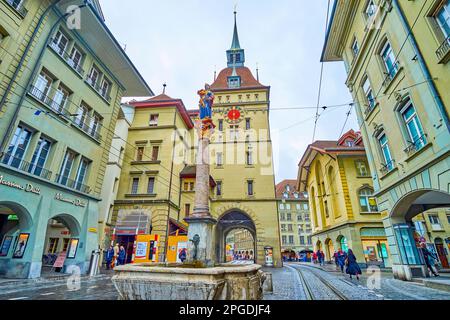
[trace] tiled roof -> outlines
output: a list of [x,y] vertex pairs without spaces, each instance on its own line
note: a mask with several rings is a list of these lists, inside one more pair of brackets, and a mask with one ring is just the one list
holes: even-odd
[[158,102],[163,101],[174,101],[179,99],[174,99],[164,93],[157,96],[156,96],[144,101]]
[[[296,187],[297,181],[293,179],[286,179],[276,185],[276,198],[279,199],[283,198],[287,199],[296,200],[307,200],[307,198],[304,193],[300,192],[297,191]],[[286,186],[289,185],[290,189],[290,191],[288,192],[286,190]],[[286,192],[288,193],[288,197],[289,198],[285,198],[284,195]],[[298,192],[298,198],[295,198],[294,194]]]
[[[267,88],[256,80],[249,68],[245,67],[237,67],[236,70],[237,74],[241,77],[241,88],[256,88],[260,87],[263,88]],[[220,72],[215,81],[211,86],[212,91],[213,90],[228,89],[228,77],[232,75],[233,68],[225,68]]]

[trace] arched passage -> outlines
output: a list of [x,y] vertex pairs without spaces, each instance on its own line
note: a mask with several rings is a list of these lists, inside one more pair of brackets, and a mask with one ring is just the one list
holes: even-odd
[[78,250],[81,227],[78,221],[72,216],[68,214],[60,214],[55,216],[54,216],[48,220],[44,246],[43,248],[42,261],[42,267],[41,274],[57,271],[58,272],[65,272],[64,267],[53,268],[55,262],[58,256],[65,253],[66,259],[63,266],[74,264],[80,254]]
[[[239,231],[238,236],[241,234],[246,237],[242,239],[248,243],[244,245],[249,247],[248,240],[249,234],[253,240],[253,254],[255,263],[258,263],[256,247],[256,228],[254,223],[250,216],[238,209],[229,211],[221,216],[218,220],[216,228],[217,232],[217,238],[216,255],[219,262],[227,262],[227,236],[232,235],[232,230],[234,235]],[[248,255],[250,255],[251,248],[245,249],[243,254],[246,255],[245,251],[249,251]]]
[[[430,210],[450,207],[450,194],[439,190],[431,189],[419,189],[406,194],[397,201],[390,214],[390,218],[395,238],[397,249],[399,253],[397,264],[402,266],[417,273],[424,264],[423,251],[433,249],[433,245],[439,255],[437,251],[443,249],[443,245],[436,244],[435,240],[432,235],[435,227],[432,217],[435,214],[430,214]],[[449,265],[444,253],[440,258],[442,266]],[[416,216],[423,216],[423,223],[418,223]],[[431,223],[431,230],[420,227],[426,226]]]
[[36,236],[33,231],[33,220],[28,210],[22,205],[14,202],[0,201],[0,275],[10,278],[26,278],[28,275],[28,271],[25,267],[31,264],[33,250],[32,241],[29,239]]
[[333,260],[334,251],[335,251],[333,243],[331,239],[329,238],[328,237],[325,241],[325,250],[326,260],[329,261]]

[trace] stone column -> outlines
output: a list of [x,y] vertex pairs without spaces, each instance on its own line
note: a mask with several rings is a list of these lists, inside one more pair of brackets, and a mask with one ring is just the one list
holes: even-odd
[[195,198],[194,210],[192,216],[185,218],[185,221],[189,224],[188,235],[188,247],[187,262],[195,265],[206,267],[212,267],[215,263],[215,238],[213,234],[214,226],[217,222],[211,215],[209,210],[210,172],[209,150],[210,138],[206,135],[199,138],[199,145],[196,164],[196,175]]

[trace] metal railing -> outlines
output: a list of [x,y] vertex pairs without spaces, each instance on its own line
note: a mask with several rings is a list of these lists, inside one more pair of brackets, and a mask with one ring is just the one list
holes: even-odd
[[41,178],[48,180],[51,180],[52,172],[44,168],[28,162],[20,158],[13,156],[11,153],[3,152],[0,155],[0,162],[6,165],[24,172],[26,172]]
[[90,125],[88,123],[92,122],[92,117],[86,117],[83,122],[76,118],[73,121],[74,125],[93,138],[98,141],[101,141],[102,136],[100,135],[100,131],[101,123],[99,122],[95,129]]
[[441,61],[449,54],[450,50],[450,36],[448,37],[447,37],[437,50],[436,52],[437,58],[438,56],[439,61]]
[[111,98],[108,94],[108,92],[106,92],[101,88],[100,84],[93,79],[89,76],[87,76],[86,81],[93,89],[109,103],[111,102]]
[[68,117],[70,116],[70,112],[66,109],[66,105],[68,101],[68,97],[66,97],[65,101],[60,103],[60,102],[55,101],[52,97],[53,96],[59,91],[54,89],[50,89],[46,92],[43,92],[38,88],[33,85],[31,85],[28,92],[30,95],[44,104],[52,110],[59,114],[60,114],[64,115]]
[[394,169],[395,167],[395,160],[392,160],[385,164],[382,164],[382,168],[381,166],[380,171],[381,172],[383,176],[384,175],[388,173]]
[[403,151],[409,156],[411,156],[412,155],[423,148],[427,143],[427,135],[425,134],[420,137],[413,142],[408,142],[410,143],[406,149]]
[[58,54],[67,64],[79,74],[84,77],[84,71],[81,66],[80,63],[76,64],[74,60],[70,57],[70,54],[66,51],[61,49],[55,41],[55,39],[51,39],[50,43],[49,44],[50,48],[52,48],[54,52]]
[[23,2],[25,1],[15,0],[5,0],[5,2],[18,12],[22,17],[25,17],[27,15],[28,11],[23,5]]
[[88,194],[92,191],[90,187],[79,182],[75,180],[69,178],[63,175],[57,174],[56,173],[56,177],[55,182],[62,185],[75,190]]

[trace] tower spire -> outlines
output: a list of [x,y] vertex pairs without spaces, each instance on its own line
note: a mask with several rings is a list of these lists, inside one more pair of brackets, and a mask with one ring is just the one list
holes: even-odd
[[235,6],[234,15],[234,27],[233,38],[231,48],[231,50],[237,50],[241,49],[240,46],[238,33],[237,26],[237,19],[236,15],[237,15],[236,7]]
[[231,47],[227,52],[227,64],[229,68],[238,67],[242,67],[244,66],[245,58],[244,50],[242,49],[240,45],[238,32],[237,25],[237,13],[236,8],[235,6],[234,15],[234,26],[233,37]]

